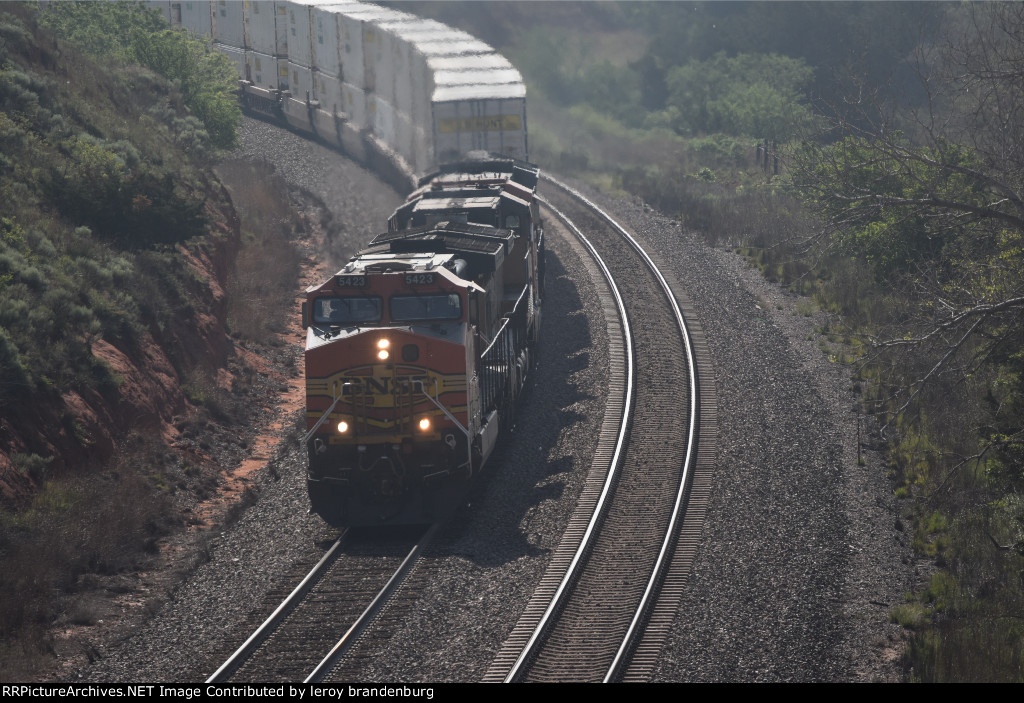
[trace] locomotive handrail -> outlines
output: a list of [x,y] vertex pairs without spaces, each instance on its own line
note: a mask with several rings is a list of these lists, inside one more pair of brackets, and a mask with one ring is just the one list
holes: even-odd
[[353,385],[349,382],[344,382],[339,390],[339,394],[334,398],[332,403],[329,407],[313,427],[307,432],[302,441],[302,444],[306,444],[323,424],[327,419],[340,400],[344,393],[345,388]]
[[485,357],[493,348],[507,327],[510,321],[510,317],[505,316],[502,321],[501,325],[488,346],[481,354],[481,358]]
[[[422,379],[414,379],[414,383],[419,385],[419,387],[424,396],[443,412],[449,420],[453,422],[468,438],[470,434],[468,429],[458,421],[456,417],[435,398],[431,396],[425,390]],[[437,379],[434,379],[435,391],[435,396],[438,394]]]
[[[436,399],[436,397],[432,397],[426,391],[422,379],[414,379],[414,384],[418,384],[420,389],[424,396],[443,412],[447,418],[457,426],[464,434],[467,440],[467,460],[466,464],[472,467],[472,438],[469,429],[462,425],[453,414]],[[437,378],[434,379],[435,391],[435,396],[439,394]]]

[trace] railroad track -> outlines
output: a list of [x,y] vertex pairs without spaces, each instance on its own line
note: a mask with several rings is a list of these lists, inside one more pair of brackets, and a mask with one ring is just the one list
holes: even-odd
[[[484,681],[646,681],[674,620],[703,521],[714,454],[715,407],[706,348],[681,288],[659,274],[657,265],[630,236],[596,206],[556,181],[548,179],[546,208],[560,220],[568,236],[576,237],[596,281],[606,281],[602,301],[611,343],[612,370],[603,428],[588,478],[572,520],[528,606],[484,677]],[[347,659],[344,655],[391,596],[434,533],[432,528],[407,555],[409,544],[376,544],[377,559],[336,560],[344,535],[271,616],[208,681],[359,680],[363,665],[361,652],[374,652],[374,641],[363,641]],[[388,640],[398,624],[371,627],[365,638]],[[415,601],[418,587],[411,585],[406,600]],[[400,619],[403,608],[395,608],[388,618]],[[429,582],[429,567],[417,578]]]
[[[345,531],[311,570],[243,644],[207,679],[207,684],[229,681],[322,681],[348,652],[396,593],[428,544],[433,540],[438,528],[436,524],[421,531],[415,538],[375,539],[353,544]],[[344,553],[356,555],[356,559],[339,559]]]
[[548,191],[547,207],[589,252],[606,284],[602,299],[613,347],[612,358],[622,360],[621,370],[613,371],[604,428],[588,481],[570,527],[534,597],[485,677],[485,681],[643,681],[649,676],[675,615],[703,522],[714,459],[715,401],[706,346],[681,288],[665,278],[656,263],[632,236],[592,202],[561,182],[545,178],[554,188]]

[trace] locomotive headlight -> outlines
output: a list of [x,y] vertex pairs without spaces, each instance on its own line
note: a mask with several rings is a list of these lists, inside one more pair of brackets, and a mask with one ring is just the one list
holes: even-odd
[[390,345],[390,341],[386,338],[382,338],[378,340],[377,345],[378,349],[387,349]]
[[384,349],[380,349],[377,354],[379,360],[384,361],[389,358],[389,354],[388,350]]
[[390,354],[388,350],[390,346],[390,341],[386,338],[382,338],[377,341],[378,354],[377,352],[378,360],[385,361],[389,358]]
[[431,426],[431,422],[429,418],[423,417],[425,418],[420,419],[418,425],[419,429],[424,432],[429,430]]
[[339,433],[344,433],[348,431],[349,427],[348,423],[343,420],[337,424],[337,429]]

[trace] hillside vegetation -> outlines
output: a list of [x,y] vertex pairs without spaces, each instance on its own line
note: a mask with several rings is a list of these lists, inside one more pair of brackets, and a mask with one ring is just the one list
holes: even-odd
[[[211,166],[234,144],[240,113],[234,93],[236,79],[226,60],[183,32],[170,30],[157,15],[132,3],[13,3],[0,3],[0,514],[0,657],[3,680],[24,680],[36,664],[53,652],[52,625],[90,624],[95,616],[81,594],[100,579],[140,565],[156,551],[158,539],[182,524],[181,507],[210,491],[218,467],[204,467],[197,425],[209,433],[212,421],[235,421],[227,390],[213,381],[229,365],[231,345],[224,329],[230,306],[224,289],[242,238],[236,211]],[[276,269],[294,279],[294,252],[274,253]],[[262,308],[266,325],[280,313],[269,306]],[[233,360],[237,384],[249,382]],[[169,450],[168,441],[186,450]]]
[[834,320],[820,331],[822,352],[851,368],[888,453],[894,492],[903,499],[916,550],[938,569],[926,588],[892,610],[892,618],[911,630],[905,661],[908,679],[933,681],[1024,680],[1024,276],[1024,83],[1024,5],[1005,3],[552,3],[439,3],[414,4],[414,8],[479,34],[506,53],[522,71],[529,89],[531,157],[552,170],[574,173],[608,189],[635,194],[704,235],[709,243],[738,248],[770,278],[812,297]]

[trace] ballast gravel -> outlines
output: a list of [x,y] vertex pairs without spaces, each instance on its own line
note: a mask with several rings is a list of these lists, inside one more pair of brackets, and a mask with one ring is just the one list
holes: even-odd
[[[864,465],[857,465],[857,403],[848,369],[829,361],[814,330],[824,318],[797,314],[797,298],[768,283],[733,252],[710,247],[637,201],[592,195],[665,261],[691,298],[711,349],[718,400],[717,462],[703,536],[673,635],[656,668],[656,681],[895,681],[902,677],[898,659],[903,634],[887,615],[920,580],[880,454],[864,447]],[[388,645],[378,645],[359,679],[366,682],[477,681],[484,674],[543,573],[590,464],[604,405],[608,363],[604,322],[588,276],[574,248],[551,235],[541,354],[515,424],[464,507],[443,531],[409,580],[416,588]],[[120,643],[97,646],[98,661],[72,675],[76,681],[200,681],[249,633],[240,624],[265,605],[267,591],[284,588],[289,567],[322,553],[333,532],[308,512],[297,420],[259,481],[258,501],[204,548],[201,562],[149,621]],[[245,119],[240,152],[246,157],[270,161],[287,180],[319,197],[333,214],[331,250],[323,253],[334,269],[379,230],[401,198],[373,175],[325,147],[260,121]]]

